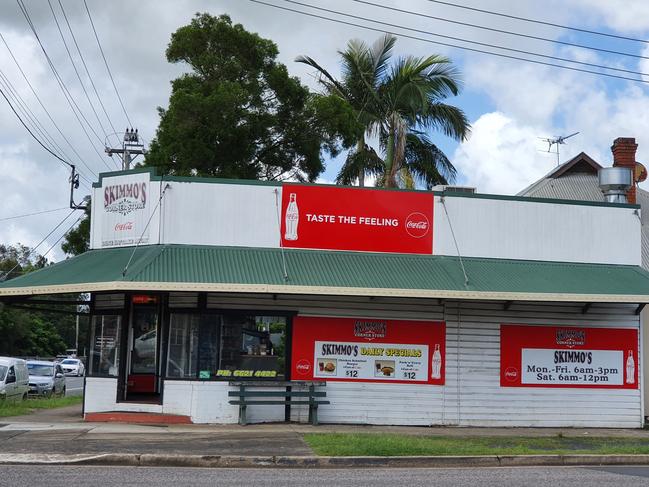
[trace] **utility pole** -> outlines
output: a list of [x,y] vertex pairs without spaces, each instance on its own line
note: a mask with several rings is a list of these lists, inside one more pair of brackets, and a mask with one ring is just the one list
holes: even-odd
[[114,153],[120,155],[122,162],[121,170],[129,170],[133,161],[137,156],[146,154],[144,147],[139,138],[138,129],[128,128],[127,127],[123,140],[121,148],[112,148],[106,147],[105,152],[112,157]]

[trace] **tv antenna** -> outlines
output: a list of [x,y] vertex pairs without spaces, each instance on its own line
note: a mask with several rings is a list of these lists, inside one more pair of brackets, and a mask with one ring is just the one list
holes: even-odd
[[547,153],[551,152],[552,146],[556,145],[557,167],[560,163],[560,145],[565,143],[566,140],[580,133],[581,132],[576,132],[569,135],[563,136],[556,136],[552,138],[539,138],[548,143],[548,148]]

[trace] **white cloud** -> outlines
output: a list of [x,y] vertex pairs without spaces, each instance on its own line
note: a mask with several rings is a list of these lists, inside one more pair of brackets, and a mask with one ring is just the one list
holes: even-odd
[[574,6],[579,7],[582,21],[587,20],[594,24],[604,24],[621,33],[641,33],[649,29],[649,3],[644,0],[574,0]]
[[464,177],[463,183],[476,187],[480,193],[496,193],[515,194],[531,182],[547,173],[555,164],[554,156],[539,151],[541,145],[537,137],[541,130],[536,127],[520,124],[501,112],[493,112],[482,115],[473,125],[473,133],[470,139],[457,148],[452,162]]

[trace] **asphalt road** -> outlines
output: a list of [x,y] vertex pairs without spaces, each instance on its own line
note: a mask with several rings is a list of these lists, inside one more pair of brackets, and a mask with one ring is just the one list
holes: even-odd
[[319,470],[275,469],[214,469],[180,468],[110,467],[20,466],[0,466],[0,486],[27,487],[42,485],[52,487],[76,485],[129,486],[149,485],[198,486],[240,486],[244,487],[293,486],[325,487],[352,486],[394,487],[394,485],[456,487],[482,487],[537,486],[541,487],[628,486],[647,486],[649,482],[649,467],[596,467],[592,468],[566,467],[537,468],[539,467],[460,469],[350,469]]
[[66,376],[66,396],[82,396],[83,392],[84,377]]

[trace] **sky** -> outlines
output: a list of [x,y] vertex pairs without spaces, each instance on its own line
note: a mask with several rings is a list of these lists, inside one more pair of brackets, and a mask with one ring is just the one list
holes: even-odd
[[[430,135],[458,169],[457,184],[473,186],[483,193],[515,194],[557,166],[555,154],[549,154],[543,138],[580,132],[560,147],[562,162],[583,151],[605,166],[611,164],[610,146],[616,137],[635,137],[638,144],[637,161],[649,160],[649,83],[616,79],[483,54],[436,43],[452,44],[589,70],[601,69],[485,47],[475,43],[490,44],[639,73],[607,71],[612,74],[649,81],[649,43],[627,41],[462,9],[428,0],[367,0],[372,3],[416,13],[397,12],[353,0],[298,0],[303,3],[399,26],[393,27],[315,10],[283,0],[262,0],[270,4],[370,26],[376,31],[319,19],[244,0],[86,0],[101,44],[130,120],[147,143],[154,137],[159,120],[157,107],[167,107],[171,80],[187,70],[186,66],[167,63],[164,53],[173,31],[189,22],[195,13],[229,14],[233,21],[279,45],[279,61],[313,90],[320,90],[313,70],[293,60],[299,55],[309,55],[334,74],[339,74],[339,51],[349,39],[358,38],[372,44],[384,29],[399,35],[394,56],[442,54],[450,58],[462,74],[462,94],[446,101],[463,109],[473,125],[470,137],[461,144],[436,132]],[[23,0],[30,18],[54,68],[88,122],[75,115],[16,1],[0,1],[0,32],[49,115],[44,111],[4,44],[0,39],[0,87],[16,105],[14,89],[58,146],[76,163],[82,174],[82,185],[74,196],[79,202],[101,171],[116,170],[118,162],[104,154],[105,144],[115,144],[129,124],[110,80],[82,0]],[[0,97],[0,243],[35,246],[51,260],[66,258],[57,242],[81,214],[69,210],[69,170],[32,139],[4,99]],[[448,0],[453,3],[562,25],[640,39],[649,39],[649,2],[642,0],[517,0]],[[426,15],[549,39],[554,43],[431,19]],[[103,112],[72,41],[62,6],[108,117]],[[341,158],[329,161],[319,181],[332,182],[340,167]],[[78,70],[80,83],[55,22],[60,26]],[[24,218],[12,217],[43,211],[49,212]],[[584,49],[566,44],[581,44],[601,50]],[[439,36],[466,39],[470,43]]]

